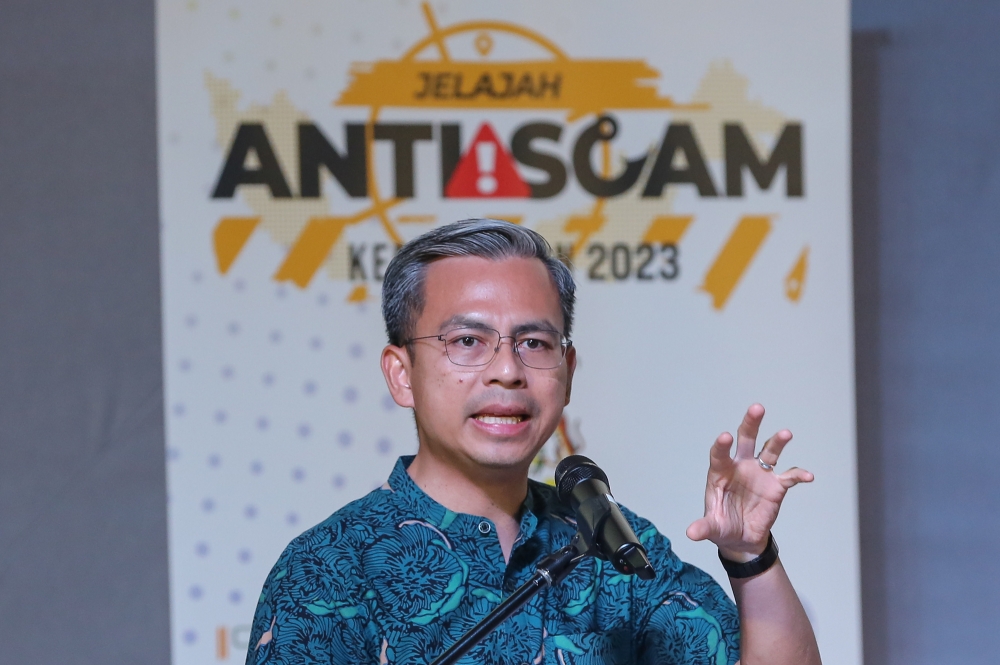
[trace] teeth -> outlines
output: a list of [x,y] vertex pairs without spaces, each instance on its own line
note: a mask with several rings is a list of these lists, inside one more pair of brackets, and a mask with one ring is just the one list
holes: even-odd
[[483,415],[477,415],[476,419],[487,424],[517,424],[523,420],[523,416],[505,416]]

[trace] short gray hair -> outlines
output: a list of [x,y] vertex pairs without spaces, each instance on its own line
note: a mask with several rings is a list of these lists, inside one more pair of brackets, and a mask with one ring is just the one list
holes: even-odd
[[382,289],[382,311],[390,344],[401,346],[413,336],[416,323],[425,303],[424,284],[427,267],[430,263],[443,258],[473,256],[496,260],[508,258],[537,258],[545,265],[557,290],[563,319],[563,333],[567,338],[571,335],[575,297],[575,283],[570,269],[554,255],[548,242],[537,232],[506,221],[491,219],[467,219],[436,228],[403,245],[390,262],[385,272]]

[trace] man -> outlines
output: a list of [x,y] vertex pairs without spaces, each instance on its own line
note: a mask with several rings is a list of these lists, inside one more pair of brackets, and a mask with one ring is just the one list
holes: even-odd
[[[413,410],[420,447],[414,458],[400,458],[385,487],[345,507],[289,544],[266,581],[251,634],[247,663],[428,664],[528,578],[541,558],[567,544],[576,531],[569,508],[559,502],[552,487],[527,480],[530,462],[557,426],[570,395],[577,354],[570,341],[575,289],[570,271],[551,255],[548,244],[535,232],[497,220],[467,220],[436,229],[403,246],[389,265],[383,285],[383,309],[389,341],[380,363],[394,401]],[[813,475],[795,468],[779,475],[770,470],[792,435],[784,429],[766,442],[755,459],[755,442],[764,408],[753,405],[738,430],[736,458],[729,458],[734,437],[722,433],[712,447],[704,516],[686,530],[689,538],[714,541],[730,574],[739,612],[709,575],[676,559],[665,536],[628,510],[623,511],[648,552],[657,576],[649,582],[621,574],[600,559],[585,559],[561,584],[543,591],[465,657],[465,662],[492,664],[702,663],[758,665],[812,665],[821,662],[811,627],[768,537],[786,490]]]

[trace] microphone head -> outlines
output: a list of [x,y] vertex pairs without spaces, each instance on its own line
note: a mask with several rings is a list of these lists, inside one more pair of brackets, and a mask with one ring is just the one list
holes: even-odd
[[592,479],[597,479],[609,486],[608,478],[604,472],[590,459],[582,455],[572,455],[563,459],[557,466],[554,476],[558,498],[565,503],[569,503],[570,497],[574,488],[581,482]]

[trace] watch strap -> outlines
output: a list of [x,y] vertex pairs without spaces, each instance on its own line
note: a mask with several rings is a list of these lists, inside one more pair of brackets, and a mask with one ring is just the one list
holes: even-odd
[[778,559],[778,547],[770,531],[768,540],[764,551],[758,556],[748,562],[737,562],[726,559],[719,550],[719,558],[729,577],[733,579],[742,579],[755,576],[768,570]]

